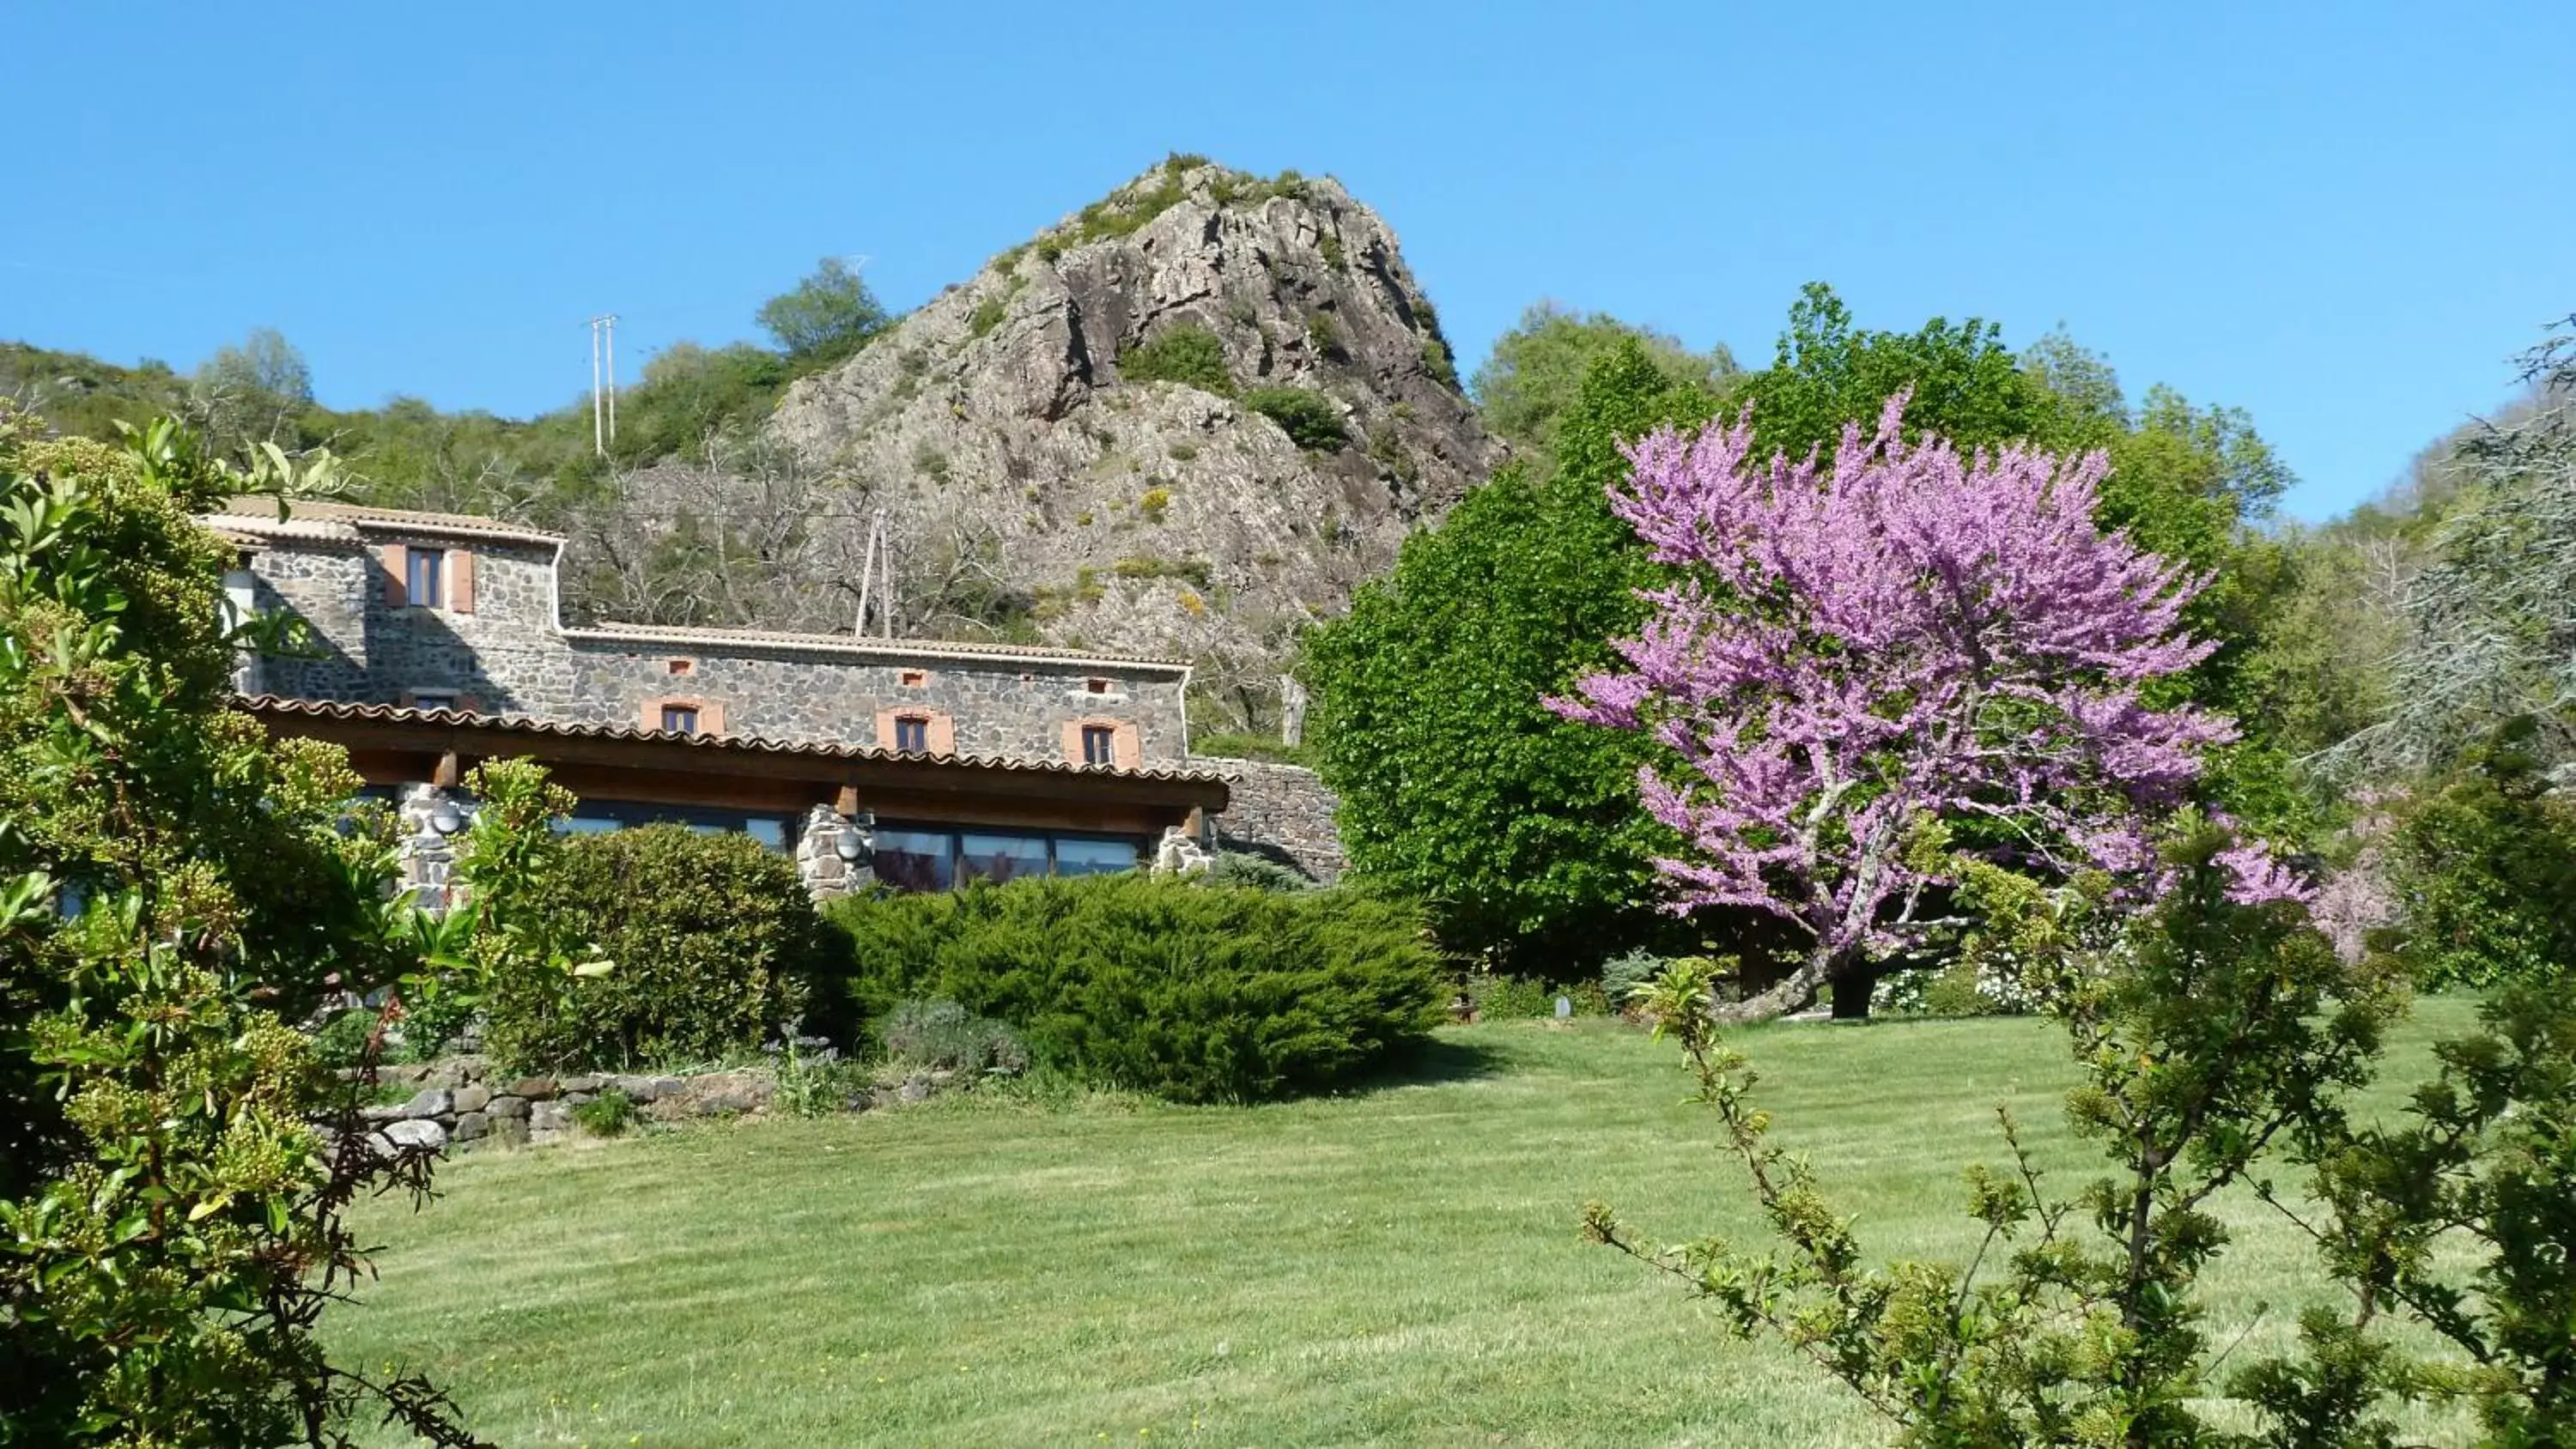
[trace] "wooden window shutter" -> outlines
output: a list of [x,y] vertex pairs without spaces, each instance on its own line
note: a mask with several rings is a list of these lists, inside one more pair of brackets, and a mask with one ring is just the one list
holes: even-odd
[[402,608],[408,605],[407,581],[408,547],[397,544],[381,546],[379,553],[383,574],[384,602],[388,608]]
[[725,707],[721,701],[704,701],[699,706],[699,724],[701,732],[710,735],[721,735],[725,734]]
[[447,610],[452,613],[471,614],[475,609],[474,570],[475,557],[471,550],[459,548],[447,550],[445,588],[447,595]]
[[1061,740],[1062,756],[1066,762],[1076,765],[1083,765],[1086,761],[1083,736],[1086,722],[1078,718],[1064,721],[1061,728]]
[[953,719],[945,713],[934,713],[929,718],[927,733],[928,752],[933,755],[944,756],[954,755],[956,751]]
[[1113,760],[1118,769],[1137,770],[1141,765],[1141,748],[1138,727],[1132,722],[1119,722],[1114,726],[1113,743]]

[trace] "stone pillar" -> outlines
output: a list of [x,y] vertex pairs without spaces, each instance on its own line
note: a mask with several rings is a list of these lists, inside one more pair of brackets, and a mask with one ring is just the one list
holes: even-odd
[[[472,803],[435,784],[418,783],[402,786],[396,809],[401,827],[402,884],[422,909],[440,910],[449,905],[457,838],[472,817]],[[443,813],[450,814],[460,827],[454,834],[442,833],[433,822]]]
[[[870,862],[873,820],[864,814],[846,815],[830,804],[817,804],[808,811],[795,853],[799,875],[817,904],[868,889],[875,882]],[[854,840],[856,860],[843,859],[844,841]]]
[[1185,826],[1175,825],[1166,828],[1155,850],[1150,870],[1153,874],[1183,877],[1205,873],[1213,868],[1214,856]]

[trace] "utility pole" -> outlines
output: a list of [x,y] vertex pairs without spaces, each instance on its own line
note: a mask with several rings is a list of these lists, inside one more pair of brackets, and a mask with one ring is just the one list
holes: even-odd
[[[613,333],[617,318],[614,313],[590,318],[595,453],[606,457],[607,445],[615,439],[616,388],[614,366]],[[603,385],[603,351],[605,355],[606,378]]]
[[866,639],[872,605],[876,613],[881,637],[889,639],[894,637],[893,603],[895,585],[891,559],[890,531],[886,508],[880,507],[874,511],[864,554],[860,596],[854,632],[856,638]]

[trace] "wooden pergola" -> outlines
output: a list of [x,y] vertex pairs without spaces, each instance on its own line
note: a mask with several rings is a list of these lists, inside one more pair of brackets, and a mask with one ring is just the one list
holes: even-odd
[[317,738],[341,746],[369,785],[457,787],[474,764],[493,758],[529,758],[544,764],[555,781],[585,800],[799,814],[823,804],[838,814],[1035,830],[1066,830],[1153,837],[1176,825],[1198,836],[1205,816],[1224,809],[1229,797],[1227,781],[1206,772],[903,753],[878,748],[556,723],[456,711],[252,696],[238,704],[277,736]]

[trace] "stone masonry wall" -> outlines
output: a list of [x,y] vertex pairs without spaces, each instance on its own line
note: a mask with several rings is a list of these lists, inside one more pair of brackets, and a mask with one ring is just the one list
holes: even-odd
[[[507,1076],[494,1072],[482,1057],[464,1056],[428,1063],[375,1068],[374,1084],[405,1098],[360,1109],[379,1151],[407,1148],[448,1151],[485,1145],[547,1145],[581,1135],[575,1109],[612,1090],[625,1095],[643,1122],[663,1124],[768,1114],[779,1095],[776,1072],[756,1067],[686,1073]],[[961,1084],[957,1073],[888,1067],[864,1081],[838,1087],[830,1109],[855,1112],[921,1101]]]
[[1312,770],[1296,766],[1248,760],[1214,759],[1194,762],[1225,775],[1230,783],[1230,804],[1214,820],[1221,848],[1260,854],[1289,863],[1321,882],[1331,884],[1348,868],[1334,820],[1337,799]]
[[1184,762],[1182,683],[1174,673],[1098,662],[1029,657],[1003,662],[973,661],[886,645],[621,637],[616,631],[557,628],[552,546],[475,540],[472,612],[389,605],[374,550],[386,542],[465,550],[462,540],[370,529],[366,545],[281,540],[253,557],[257,605],[302,616],[319,650],[312,659],[261,659],[253,687],[286,696],[403,705],[416,690],[453,691],[476,712],[625,727],[646,723],[648,705],[665,700],[697,704],[702,728],[728,735],[894,747],[879,735],[880,712],[913,709],[950,720],[956,753],[1044,760],[1065,759],[1064,726],[1075,720],[1133,723],[1144,766],[1174,766]]

